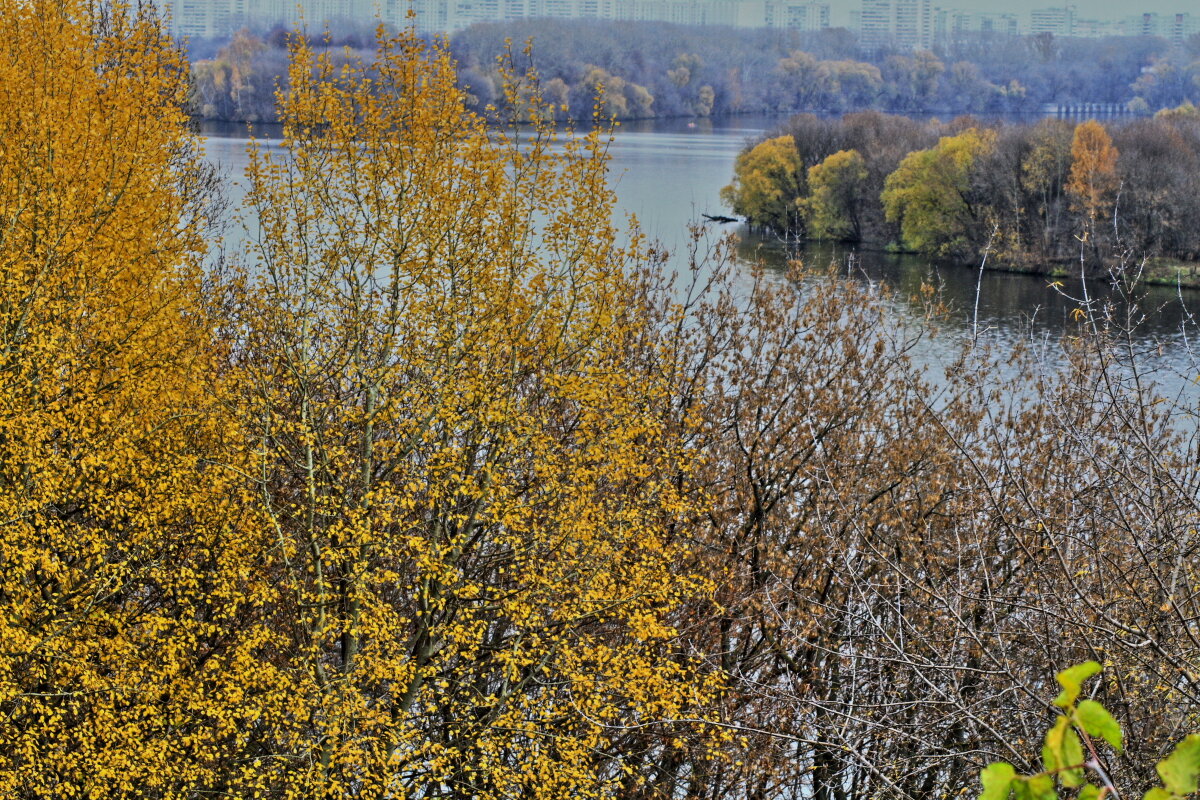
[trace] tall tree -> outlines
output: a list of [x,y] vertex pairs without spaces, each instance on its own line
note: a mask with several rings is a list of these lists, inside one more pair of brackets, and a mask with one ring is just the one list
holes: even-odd
[[1087,232],[1094,240],[1097,233],[1097,223],[1112,210],[1119,185],[1117,169],[1118,152],[1104,126],[1095,120],[1088,120],[1078,125],[1075,129],[1071,147],[1071,166],[1066,189],[1072,198],[1074,207],[1085,215]]
[[848,241],[860,241],[862,236],[862,208],[866,200],[864,188],[868,178],[868,171],[864,160],[858,150],[840,150],[808,170],[809,196],[804,202],[810,235],[816,238],[830,238]]
[[881,197],[888,221],[898,223],[904,245],[918,252],[940,255],[962,254],[970,251],[972,229],[981,222],[984,208],[972,191],[973,171],[977,161],[990,149],[994,141],[994,132],[972,128],[958,135],[944,137],[932,148],[911,153],[902,160],[895,172],[888,176]]
[[1028,137],[1030,146],[1021,161],[1020,185],[1036,218],[1040,223],[1040,247],[1043,254],[1050,255],[1062,246],[1065,233],[1063,219],[1067,210],[1064,195],[1070,169],[1072,129],[1069,123],[1047,119],[1035,126]]
[[245,669],[258,661],[254,630],[260,601],[252,579],[262,550],[239,524],[239,495],[230,473],[213,464],[239,464],[237,434],[220,412],[218,355],[202,299],[199,270],[206,197],[196,138],[188,132],[186,67],[152,16],[123,5],[70,0],[0,1],[0,434],[0,639],[0,794],[12,798],[173,796],[224,789],[220,774],[253,735],[244,704],[270,669]]
[[703,583],[676,569],[680,544],[667,534],[696,501],[670,477],[691,459],[655,412],[669,371],[633,373],[628,358],[645,331],[625,268],[640,257],[640,244],[617,245],[605,175],[601,133],[557,143],[537,106],[527,110],[533,130],[495,131],[467,110],[448,54],[409,33],[379,40],[374,62],[340,68],[301,39],[293,41],[290,89],[279,100],[285,127],[281,150],[253,150],[248,203],[262,221],[238,326],[242,424],[256,442],[255,495],[277,543],[270,556],[286,599],[273,621],[290,644],[278,660],[293,703],[262,723],[272,728],[275,754],[241,790],[286,797],[545,797],[605,795],[625,780],[624,766],[639,755],[612,746],[620,729],[682,715],[707,692],[691,679],[666,613]]
[[798,202],[804,195],[805,176],[802,161],[792,136],[781,136],[763,141],[738,156],[735,165],[734,183],[721,189],[721,198],[737,213],[745,216],[752,222],[778,234],[792,234],[802,231],[802,219]]

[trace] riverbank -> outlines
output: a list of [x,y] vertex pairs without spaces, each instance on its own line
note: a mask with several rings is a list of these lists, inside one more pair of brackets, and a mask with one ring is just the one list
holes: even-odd
[[[1133,269],[1142,269],[1138,280],[1145,285],[1180,287],[1190,289],[1200,289],[1200,262],[1157,257],[1147,258],[1142,262],[1134,261],[1129,265]],[[1079,276],[1079,262],[1058,261],[1047,263],[1024,263],[991,258],[985,265],[986,270],[1041,276],[1059,279]],[[1094,268],[1087,275],[1105,274],[1105,268]],[[978,268],[978,264],[960,262],[963,266]]]
[[1187,288],[1200,289],[1200,262],[1194,261],[1182,261],[1166,259],[1150,259],[1147,265],[1147,271],[1144,279],[1146,283],[1160,285],[1181,286]]
[[[1180,287],[1190,289],[1200,289],[1200,262],[1163,258],[1146,258],[1144,263],[1132,262],[1130,266],[1134,269],[1141,268],[1140,282],[1145,285]],[[1079,277],[1079,261],[1021,262],[998,258],[987,260],[983,269],[990,271],[1040,276],[1058,279]],[[959,261],[953,262],[963,267],[978,269],[983,260],[978,263]],[[1088,273],[1089,277],[1106,274],[1106,268],[1092,268]]]

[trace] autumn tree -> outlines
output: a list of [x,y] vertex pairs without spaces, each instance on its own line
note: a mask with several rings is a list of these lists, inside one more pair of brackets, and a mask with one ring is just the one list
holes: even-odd
[[809,234],[815,238],[829,238],[859,242],[862,236],[862,207],[866,199],[864,187],[869,175],[864,160],[857,150],[845,150],[835,153],[808,170],[809,195],[804,204]]
[[1071,200],[1072,208],[1081,218],[1082,235],[1080,239],[1080,246],[1090,262],[1099,263],[1103,258],[1102,244],[1113,240],[1109,233],[1115,234],[1117,221],[1113,220],[1111,232],[1105,218],[1114,211],[1119,182],[1117,169],[1118,153],[1105,127],[1095,120],[1089,120],[1076,126],[1071,144],[1071,166],[1066,190]]
[[805,176],[801,159],[792,136],[781,136],[766,140],[739,154],[735,164],[733,183],[721,190],[721,199],[737,213],[744,216],[754,224],[779,234],[797,233],[802,229],[799,201],[804,195]]
[[889,56],[882,67],[882,74],[893,96],[891,99],[892,107],[899,111],[925,111],[938,90],[941,77],[945,71],[945,66],[935,54],[927,50],[918,50],[912,56],[896,55]]
[[197,62],[193,67],[194,88],[198,110],[203,116],[254,121],[272,118],[270,104],[273,95],[269,88],[276,75],[267,72],[259,62],[261,57],[267,50],[266,44],[243,28],[235,33],[231,41],[218,52],[216,59]]
[[603,118],[634,119],[650,118],[654,116],[653,106],[654,97],[645,87],[612,74],[600,67],[590,66],[575,91],[576,101],[575,106],[581,118],[587,118],[593,102],[598,99],[601,104],[601,114]]
[[703,61],[698,55],[691,53],[680,53],[672,63],[672,68],[667,72],[667,76],[674,85],[681,88],[688,86],[692,81],[696,72],[702,67]]
[[879,68],[873,65],[857,61],[842,60],[821,62],[829,87],[830,100],[838,107],[849,109],[868,108],[877,103],[883,88],[883,80]]
[[75,0],[0,1],[0,434],[0,637],[0,794],[14,798],[178,797],[223,790],[222,774],[245,767],[254,713],[245,706],[271,671],[261,663],[256,572],[263,552],[255,524],[242,525],[241,497],[234,474],[213,464],[241,464],[239,437],[221,410],[220,354],[202,292],[200,268],[210,189],[186,115],[186,68],[154,17],[122,3],[98,4]]
[[[252,146],[246,211],[256,221],[240,267],[201,272],[212,188],[187,125],[185,70],[151,15],[77,0],[0,0],[0,635],[0,794],[16,798],[525,798],[910,800],[957,795],[984,763],[999,757],[1033,775],[1028,745],[1045,730],[1047,674],[1092,655],[1113,665],[1095,689],[1128,735],[1130,795],[1200,709],[1200,554],[1196,407],[1189,394],[1163,394],[1133,333],[1140,311],[1134,270],[1114,270],[1114,303],[1082,295],[1055,365],[970,340],[937,377],[912,355],[938,305],[927,289],[913,305],[877,286],[817,272],[739,274],[696,253],[689,286],[676,286],[636,230],[621,244],[604,176],[605,135],[557,136],[534,79],[506,82],[508,107],[524,109],[525,126],[496,130],[468,111],[447,52],[411,33],[380,37],[372,60],[346,60],[295,37],[280,147]],[[872,180],[932,130],[866,114],[842,128],[809,117],[794,124],[813,139],[770,138],[742,156],[731,200],[756,203],[792,231],[811,152],[818,198],[840,173]],[[970,238],[979,200],[978,165],[1004,166],[1011,186],[1026,176],[1014,146],[994,160],[992,136],[970,128],[905,158],[884,189],[906,236],[934,253]],[[1045,154],[1025,191],[1052,194],[1061,141],[1052,134]],[[1147,163],[1189,145],[1185,128],[1129,149]],[[1192,785],[1172,775],[1163,784],[1178,796]],[[1086,726],[1072,695],[1058,705]]]
[[288,644],[274,662],[291,701],[261,718],[274,748],[237,790],[283,797],[517,797],[608,796],[631,777],[638,752],[615,747],[622,730],[705,713],[706,685],[694,679],[690,655],[681,651],[668,613],[705,584],[678,565],[684,542],[668,533],[696,510],[697,497],[676,478],[693,458],[656,410],[671,371],[634,371],[629,358],[646,331],[626,270],[642,257],[639,239],[621,247],[610,219],[612,196],[605,186],[602,133],[557,141],[539,108],[528,109],[532,131],[498,132],[467,111],[448,54],[410,32],[380,40],[373,63],[340,68],[301,39],[293,41],[290,89],[279,98],[285,127],[281,150],[253,149],[248,206],[261,221],[237,315],[238,411],[256,462],[246,475],[275,543],[269,554],[282,598],[272,622]]
[[797,50],[784,57],[779,59],[774,71],[775,80],[773,88],[779,97],[776,103],[777,109],[810,109],[817,106],[825,88],[820,62],[811,54]]
[[1117,166],[1118,154],[1106,129],[1097,121],[1089,120],[1078,125],[1075,130],[1071,146],[1071,165],[1067,187],[1077,209],[1084,213],[1092,226],[1111,209],[1118,186]]
[[972,227],[982,220],[983,205],[972,191],[973,171],[977,161],[992,147],[995,138],[993,132],[971,128],[958,135],[942,137],[934,148],[911,153],[902,160],[895,172],[888,176],[881,198],[888,221],[899,225],[902,242],[909,249],[928,254],[941,255],[960,254],[967,251]]
[[1031,208],[1041,223],[1040,247],[1043,253],[1051,254],[1063,246],[1067,226],[1064,218],[1068,219],[1066,197],[1066,186],[1069,175],[1072,132],[1070,125],[1059,121],[1047,120],[1035,126],[1030,135],[1030,147],[1021,160],[1020,186],[1031,202]]
[[1178,259],[1193,260],[1200,251],[1200,231],[1191,223],[1200,212],[1200,116],[1194,112],[1190,115],[1158,117],[1134,122],[1115,131],[1114,146],[1119,152],[1118,176],[1120,181],[1121,212],[1117,221],[1124,245],[1135,252],[1153,256],[1168,254]]

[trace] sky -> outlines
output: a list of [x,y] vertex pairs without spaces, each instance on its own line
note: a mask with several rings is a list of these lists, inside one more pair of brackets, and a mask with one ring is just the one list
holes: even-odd
[[[1138,0],[1135,4],[1125,0],[1074,0],[1068,4],[1076,6],[1078,17],[1089,19],[1122,19],[1128,16],[1144,13],[1183,13],[1200,14],[1200,0]],[[1064,5],[1053,0],[934,0],[935,5],[974,11],[1019,13],[1023,18],[1031,9]],[[835,25],[849,25],[850,11],[860,8],[860,0],[826,0],[831,5],[831,23]]]

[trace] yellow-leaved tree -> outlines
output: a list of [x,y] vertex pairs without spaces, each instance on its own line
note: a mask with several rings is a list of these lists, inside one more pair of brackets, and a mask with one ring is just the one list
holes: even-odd
[[[1101,261],[1101,240],[1107,227],[1101,225],[1105,217],[1114,211],[1120,183],[1117,167],[1119,153],[1105,127],[1095,120],[1088,120],[1076,126],[1071,145],[1071,166],[1066,190],[1071,200],[1072,209],[1080,214],[1084,234],[1080,246],[1091,251],[1092,261]],[[1117,221],[1113,219],[1114,234]]]
[[839,150],[808,170],[808,183],[811,195],[802,203],[807,216],[810,234],[815,238],[829,238],[847,241],[859,241],[862,237],[862,216],[864,204],[864,186],[869,176],[865,161],[858,150]]
[[734,212],[775,233],[782,234],[800,233],[803,229],[799,203],[805,192],[805,174],[802,161],[793,138],[789,135],[764,140],[738,156],[736,161],[734,182],[721,190],[721,198]]
[[201,299],[200,272],[206,191],[195,137],[187,133],[185,65],[152,16],[124,5],[68,0],[3,0],[0,4],[0,564],[0,795],[12,798],[174,797],[224,789],[220,773],[234,766],[252,727],[237,712],[254,686],[261,652],[255,643],[257,526],[239,526],[241,501],[229,471],[210,465],[239,463],[239,447],[218,409],[219,359]]
[[237,791],[282,797],[605,797],[627,784],[640,754],[614,745],[624,731],[684,716],[703,703],[707,688],[693,679],[667,615],[703,584],[675,569],[681,546],[669,537],[673,523],[694,512],[696,500],[679,478],[692,460],[659,412],[670,370],[644,370],[646,325],[626,269],[643,257],[641,243],[617,244],[600,134],[555,141],[542,108],[530,108],[532,127],[504,133],[466,111],[448,54],[408,32],[391,38],[380,30],[375,62],[338,67],[299,36],[292,43],[290,89],[278,99],[285,127],[281,148],[252,148],[248,205],[261,222],[239,306],[235,355],[241,424],[256,455],[247,479],[275,543],[268,554],[281,596],[271,623],[284,644],[270,666],[289,703],[267,708],[259,724],[270,730],[270,748]]
[[996,137],[993,131],[971,128],[957,135],[942,137],[934,147],[910,153],[887,178],[881,197],[887,220],[898,224],[903,245],[917,252],[942,256],[960,254],[969,249],[969,229],[984,222],[982,197],[972,190],[976,163],[993,149]]
[[1083,212],[1089,220],[1094,221],[1111,208],[1118,185],[1117,166],[1118,152],[1104,126],[1095,120],[1088,120],[1078,125],[1075,130],[1071,146],[1071,165],[1067,189],[1073,200],[1076,209]]

